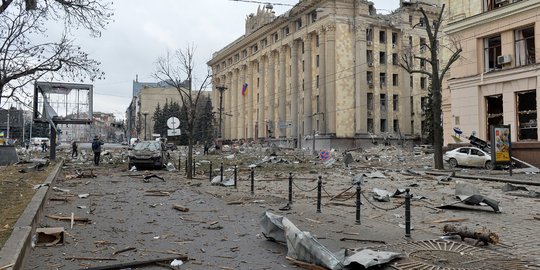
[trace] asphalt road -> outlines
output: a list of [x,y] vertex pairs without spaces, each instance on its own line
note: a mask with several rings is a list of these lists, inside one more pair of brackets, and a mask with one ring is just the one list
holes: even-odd
[[[114,168],[98,168],[92,172],[99,176],[95,178],[68,180],[61,176],[55,185],[70,192],[54,192],[49,198],[69,198],[68,202],[47,200],[44,215],[74,216],[89,218],[92,222],[88,224],[77,222],[71,230],[69,221],[58,221],[43,216],[38,224],[44,227],[64,227],[66,232],[65,244],[61,246],[34,248],[27,257],[25,269],[75,269],[175,256],[168,253],[178,253],[187,255],[190,259],[181,269],[284,269],[295,268],[285,260],[286,247],[266,240],[261,236],[259,226],[259,217],[266,210],[264,206],[253,205],[252,207],[225,205],[224,201],[208,194],[195,192],[189,185],[205,180],[182,181],[173,173],[158,171],[159,175],[164,176],[165,182],[153,177],[149,182],[144,182],[140,172],[120,172]],[[149,190],[167,191],[170,196],[147,196]],[[69,260],[68,257],[109,258],[115,260]],[[181,212],[172,208],[172,204],[179,204],[189,208],[189,212]],[[136,250],[113,255],[113,252],[133,246]],[[80,198],[76,195],[90,193],[89,198]],[[69,174],[74,168],[66,168],[63,170]]]

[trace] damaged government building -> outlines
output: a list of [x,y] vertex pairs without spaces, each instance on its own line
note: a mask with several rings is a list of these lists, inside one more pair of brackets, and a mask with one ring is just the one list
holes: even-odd
[[[312,134],[316,134],[316,147],[348,148],[372,142],[372,138],[419,139],[423,137],[423,105],[427,97],[429,78],[422,74],[408,74],[399,64],[404,53],[410,51],[416,54],[427,53],[425,44],[427,39],[419,8],[423,7],[430,17],[435,17],[438,9],[432,5],[440,1],[428,0],[419,2],[401,1],[400,8],[389,14],[378,14],[373,2],[360,0],[302,0],[283,15],[275,16],[271,5],[260,7],[256,13],[247,16],[244,35],[213,54],[212,59],[207,63],[213,72],[213,99],[218,101],[222,93],[223,106],[221,131],[223,140],[252,140],[271,139],[276,141],[287,142],[289,146],[311,148],[313,144]],[[219,111],[219,103],[215,102],[215,110]]]

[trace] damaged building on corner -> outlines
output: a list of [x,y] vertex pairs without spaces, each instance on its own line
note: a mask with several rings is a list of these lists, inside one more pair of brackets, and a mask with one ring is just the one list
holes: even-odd
[[538,15],[540,8],[540,1],[494,0],[472,1],[457,0],[448,1],[449,20],[444,32],[460,41],[463,50],[460,60],[452,67],[449,82],[449,87],[443,95],[447,97],[443,106],[445,143],[453,143],[452,131],[456,126],[465,134],[475,133],[478,138],[490,141],[490,125],[501,124],[511,125],[512,155],[540,167],[540,144],[538,140],[538,115],[537,110],[539,99],[537,90],[540,86],[540,69],[538,65],[540,54],[536,53],[536,44],[540,44],[540,31],[536,27],[540,22]]
[[[213,70],[214,100],[219,100],[221,91],[223,96],[222,127],[224,140],[258,140],[269,139],[286,143],[290,146],[311,148],[314,133],[317,147],[348,148],[372,142],[373,138],[422,139],[423,109],[427,96],[429,80],[425,75],[408,73],[399,65],[403,55],[411,50],[416,54],[428,53],[425,46],[427,38],[419,7],[423,7],[431,18],[437,15],[439,1],[429,0],[414,3],[402,0],[398,9],[389,14],[378,14],[373,2],[361,0],[311,0],[301,1],[284,14],[276,17],[270,4],[262,7],[246,18],[245,34],[214,54],[208,64]],[[420,67],[427,68],[425,63],[417,62]],[[214,110],[219,111],[219,103],[215,103]]]

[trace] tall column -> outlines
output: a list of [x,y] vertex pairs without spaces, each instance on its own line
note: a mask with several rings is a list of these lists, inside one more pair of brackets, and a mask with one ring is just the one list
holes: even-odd
[[239,120],[238,134],[240,139],[244,139],[246,138],[245,125],[246,103],[247,98],[246,97],[242,95],[241,91],[243,86],[246,81],[246,75],[247,67],[246,65],[242,65],[241,69],[241,73],[239,83],[240,87],[241,85],[240,92],[240,105],[241,103],[239,114]]
[[258,117],[258,138],[265,138],[266,136],[265,110],[265,96],[267,95],[266,86],[266,69],[267,71],[266,62],[266,56],[261,56],[259,63],[259,85],[258,89],[259,97],[258,106],[259,110]]
[[279,102],[278,109],[278,114],[279,122],[278,120],[279,134],[279,138],[286,138],[286,128],[283,126],[279,126],[284,124],[286,120],[286,106],[285,108],[286,102],[286,67],[285,63],[286,59],[286,46],[282,46],[280,49],[279,58],[280,58],[279,77],[279,85],[278,104]]
[[312,40],[311,35],[308,34],[305,38],[304,43],[304,131],[303,135],[311,134],[313,130],[312,127],[313,118],[312,107],[312,83],[313,85],[312,76]]
[[274,117],[275,109],[274,111],[275,103],[275,54],[272,50],[269,55],[268,81],[268,118],[269,128],[272,132],[272,137],[276,137],[276,133]]
[[238,113],[239,109],[238,104],[238,78],[239,74],[238,69],[234,69],[233,72],[231,87],[229,90],[229,92],[232,98],[231,106],[231,110],[229,112],[231,115],[230,130],[231,128],[231,139],[238,139],[238,119],[239,115]]
[[298,51],[299,43],[297,40],[293,40],[291,47],[291,81],[292,85],[291,94],[291,112],[292,128],[291,138],[298,138],[299,131],[300,127],[299,128],[298,101],[298,97],[301,90],[299,88],[298,73],[299,75],[298,68]]
[[326,47],[326,75],[325,73],[326,81],[326,109],[327,113],[326,117],[327,123],[327,134],[332,135],[336,135],[336,95],[335,91],[336,71],[335,48],[335,25],[328,25],[326,29],[326,36],[327,40]]
[[319,134],[327,134],[327,121],[328,113],[326,109],[326,66],[326,50],[325,31],[319,31],[319,108],[323,115],[323,122],[319,126]]
[[257,87],[255,86],[253,78],[255,73],[254,71],[256,67],[255,62],[248,62],[247,75],[248,90],[247,101],[247,107],[248,111],[247,114],[248,118],[247,123],[247,138],[254,139],[254,110],[256,110],[256,98],[255,91]]
[[231,116],[227,114],[224,113],[226,112],[230,112],[232,107],[232,91],[231,93],[232,85],[232,72],[228,72],[227,75],[226,87],[228,88],[224,92],[226,99],[223,116],[225,119],[224,123],[225,121],[224,134],[225,134],[224,138],[229,139],[231,139]]

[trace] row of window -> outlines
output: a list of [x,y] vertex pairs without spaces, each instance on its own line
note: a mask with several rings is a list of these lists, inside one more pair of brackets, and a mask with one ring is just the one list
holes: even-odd
[[[535,47],[534,32],[535,34],[534,26],[530,26],[525,28],[514,30],[514,60],[515,66],[523,66],[536,63]],[[504,64],[508,64],[512,62],[511,55],[507,54],[503,55],[502,46],[503,41],[500,34],[493,36],[484,39],[484,71],[486,72],[503,69],[502,68]]]
[[[367,93],[367,107],[368,111],[372,111],[374,108],[374,98],[373,93]],[[382,111],[386,111],[387,109],[387,101],[386,94],[381,94],[379,95],[380,105],[380,110]],[[393,95],[393,100],[392,98],[393,104],[393,111],[397,112],[399,109],[399,96],[397,95]]]
[[[380,86],[381,88],[386,86],[386,73],[384,72],[380,72],[379,74],[379,78]],[[372,88],[373,86],[373,72],[371,71],[367,71],[366,74],[367,82],[369,87]],[[392,74],[392,85],[395,86],[399,86],[399,75],[397,74]],[[426,89],[427,85],[427,78],[425,77],[420,77],[420,88],[422,89]],[[414,77],[410,76],[410,87],[413,87],[413,78]]]
[[[368,118],[367,121],[367,130],[368,132],[373,133],[374,131],[374,121],[372,118]],[[380,119],[380,132],[388,132],[387,125],[387,119]],[[399,127],[399,121],[396,119],[394,119],[393,122],[393,131],[396,133],[400,132]]]

